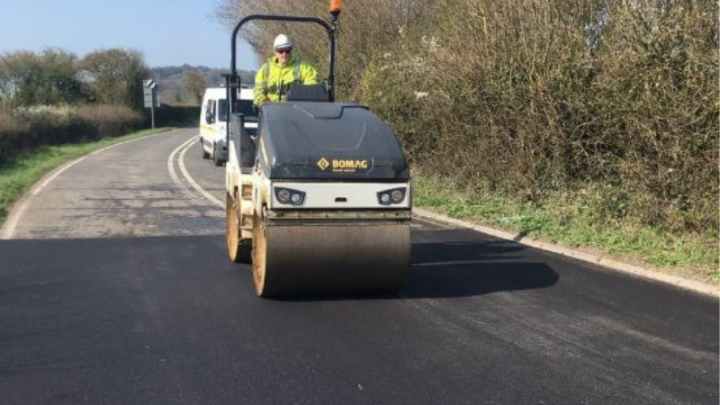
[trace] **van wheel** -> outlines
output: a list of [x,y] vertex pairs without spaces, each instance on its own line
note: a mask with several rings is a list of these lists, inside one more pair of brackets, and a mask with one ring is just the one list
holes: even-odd
[[201,141],[200,147],[201,145],[201,153],[202,159],[208,159],[210,158],[210,154],[204,150],[204,145]]
[[223,162],[221,156],[221,150],[218,144],[214,144],[213,147],[213,154],[212,156],[215,166],[222,166]]

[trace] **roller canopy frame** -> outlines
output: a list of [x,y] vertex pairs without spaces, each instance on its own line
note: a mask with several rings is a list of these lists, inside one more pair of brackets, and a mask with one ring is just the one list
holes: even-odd
[[[229,115],[236,112],[237,89],[241,87],[240,79],[237,73],[236,65],[237,43],[237,39],[238,33],[242,26],[252,21],[271,21],[292,22],[309,23],[321,26],[326,32],[329,40],[328,49],[328,58],[329,62],[327,83],[330,102],[334,101],[334,73],[335,51],[335,38],[337,15],[331,14],[332,24],[331,24],[320,18],[314,17],[271,15],[256,14],[247,16],[238,22],[233,31],[231,38],[231,69],[230,74],[224,75],[226,79],[227,97],[229,108]],[[229,126],[226,126],[226,145],[229,145]]]

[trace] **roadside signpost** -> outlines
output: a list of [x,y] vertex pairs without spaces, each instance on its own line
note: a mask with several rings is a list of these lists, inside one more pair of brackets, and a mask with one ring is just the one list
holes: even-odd
[[149,79],[147,80],[143,80],[144,100],[144,106],[151,109],[151,124],[152,128],[155,128],[154,108],[160,106],[159,100],[157,96],[157,91],[158,87],[154,80]]

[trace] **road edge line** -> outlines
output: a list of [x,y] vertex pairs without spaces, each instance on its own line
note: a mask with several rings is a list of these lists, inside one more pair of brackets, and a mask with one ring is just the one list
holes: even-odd
[[184,163],[185,153],[192,147],[192,143],[188,143],[185,147],[180,154],[178,158],[178,165],[180,169],[182,175],[185,179],[195,190],[212,203],[220,208],[224,210],[225,204],[216,198],[206,190],[198,183],[194,179],[188,172]]
[[192,136],[173,150],[168,157],[167,161],[167,165],[170,177],[174,184],[187,196],[189,200],[194,202],[198,200],[198,196],[189,189],[182,181],[178,175],[175,169],[175,157],[181,149],[195,142],[195,136]]
[[445,215],[414,207],[413,215],[423,218],[428,218],[432,220],[465,228],[469,228],[476,231],[520,244],[557,254],[600,266],[608,269],[660,282],[715,298],[720,297],[720,288],[697,281],[688,279],[651,270],[638,266],[622,262],[606,257],[548,243],[526,237],[518,238],[514,234],[504,231],[462,220],[451,218]]
[[22,216],[27,209],[34,196],[38,195],[45,188],[56,178],[65,171],[89,157],[98,154],[114,147],[162,135],[168,135],[184,129],[178,129],[176,130],[166,131],[109,145],[100,149],[92,151],[60,166],[50,171],[42,177],[11,206],[7,217],[0,230],[0,240],[8,240],[13,239],[17,227]]

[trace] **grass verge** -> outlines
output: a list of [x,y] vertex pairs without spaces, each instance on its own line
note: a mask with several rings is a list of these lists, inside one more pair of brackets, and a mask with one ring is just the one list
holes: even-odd
[[53,169],[65,163],[95,150],[114,144],[171,130],[173,128],[159,128],[151,130],[144,130],[122,136],[105,138],[89,142],[51,146],[42,146],[29,151],[23,152],[0,163],[0,226],[5,221],[10,205],[16,201],[35,183],[44,175]]
[[594,206],[602,203],[602,193],[591,189],[573,193],[558,193],[546,199],[541,206],[524,202],[514,202],[489,193],[466,191],[464,186],[446,180],[416,173],[413,177],[414,195],[414,205],[447,215],[453,218],[463,219],[533,238],[616,258],[618,260],[653,268],[658,271],[710,283],[718,283],[718,259],[719,255],[718,236],[713,234],[673,234],[659,229],[622,220],[598,218]]

